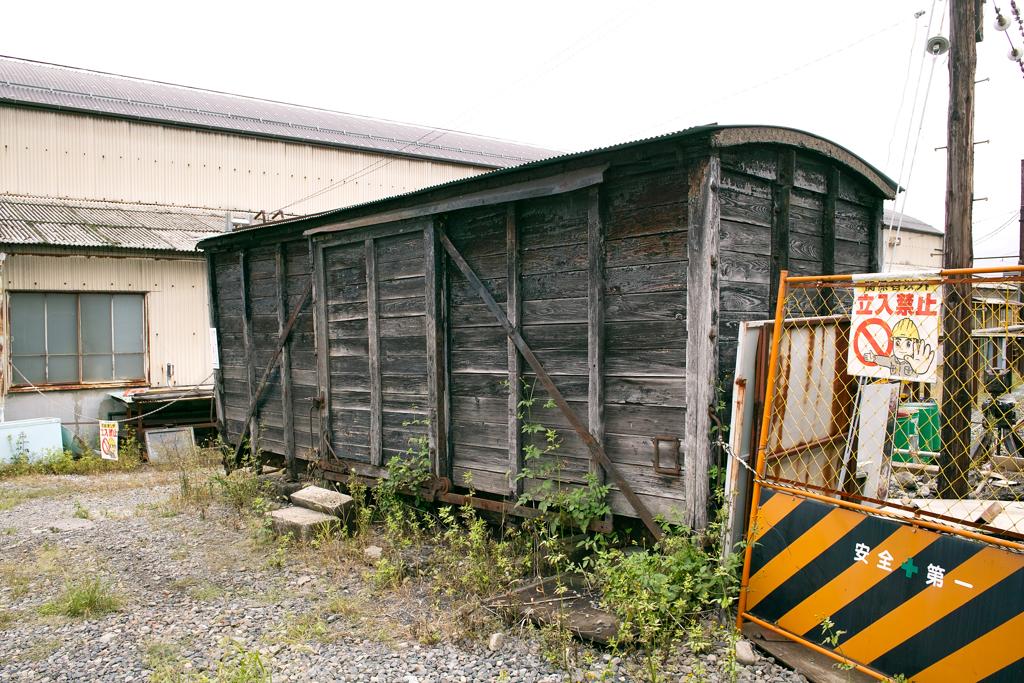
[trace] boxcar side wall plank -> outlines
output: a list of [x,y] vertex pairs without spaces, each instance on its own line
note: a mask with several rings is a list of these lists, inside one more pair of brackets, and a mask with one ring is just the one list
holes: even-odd
[[364,244],[365,250],[365,273],[367,289],[367,308],[368,314],[367,331],[369,355],[370,404],[370,423],[369,428],[371,465],[382,466],[382,427],[380,335],[377,301],[377,281],[376,248],[374,239],[367,239]]
[[720,160],[716,157],[705,157],[692,160],[689,177],[689,238],[688,245],[689,263],[686,292],[687,300],[686,393],[689,407],[685,415],[685,443],[683,463],[683,480],[686,521],[691,527],[701,529],[706,526],[709,494],[708,472],[710,468],[711,423],[709,411],[717,401],[718,356],[717,349],[719,302],[718,260],[719,256],[720,212],[718,193],[720,185]]
[[790,225],[790,198],[795,170],[795,151],[791,149],[781,149],[779,153],[778,177],[773,186],[774,210],[771,234],[771,273],[769,289],[769,309],[773,308],[779,285],[781,271],[788,270],[791,246]]
[[[245,347],[246,376],[248,383],[248,396],[251,405],[255,397],[256,381],[255,354],[252,325],[250,313],[250,291],[248,275],[248,251],[243,249],[239,252],[240,284],[240,294],[242,301],[243,336]],[[257,408],[252,415],[248,429],[250,440],[255,439],[258,433],[259,412]]]
[[[605,355],[605,245],[601,211],[601,198],[600,185],[589,190],[588,219],[588,314],[587,342],[589,378],[588,401],[588,422],[590,432],[598,443],[604,445],[605,427],[605,394],[604,377]],[[598,462],[591,460],[590,471],[603,484],[605,472]]]
[[[523,468],[522,431],[518,413],[518,400],[522,370],[521,357],[514,343],[501,328],[497,328],[506,346],[508,363],[507,372],[508,391],[506,424],[507,434],[508,490],[511,495],[517,497],[522,494],[522,482],[519,477]],[[517,221],[517,204],[509,203],[506,208],[506,266],[507,298],[505,311],[512,328],[522,332],[523,307],[521,285],[521,256],[520,233]],[[494,328],[475,328],[488,330]],[[481,314],[489,313],[482,310]]]
[[[213,359],[215,367],[214,371],[214,397],[216,416],[216,429],[222,440],[227,441],[227,436],[224,423],[225,418],[224,407],[224,378],[220,369],[222,366],[220,349],[221,343],[218,338],[216,346],[217,357]],[[207,269],[207,289],[209,320],[209,325],[216,335],[220,335],[220,326],[217,291],[217,276],[215,264],[215,258],[213,254],[207,253],[205,258]]]
[[313,251],[314,279],[314,327],[317,350],[317,383],[318,395],[323,398],[318,421],[321,431],[317,436],[317,447],[324,451],[324,446],[318,442],[322,439],[327,439],[327,448],[333,447],[332,430],[330,422],[331,396],[333,379],[330,366],[331,360],[328,352],[329,346],[329,337],[327,325],[326,303],[328,299],[324,274],[324,251],[321,245],[313,243],[310,239],[310,246]]
[[[449,477],[448,418],[445,399],[447,375],[444,358],[444,339],[445,317],[442,282],[444,263],[438,235],[438,218],[431,217],[423,224],[422,243],[424,270],[425,350],[427,366],[426,381],[422,392],[426,394],[427,419],[430,424],[428,428],[428,446],[431,457],[432,471],[435,477]],[[382,391],[398,389],[419,390],[419,386],[412,377],[395,386],[390,384],[390,377],[382,380]]]
[[[289,479],[295,480],[298,474],[295,453],[293,403],[291,377],[291,345],[287,339],[281,353],[279,372],[281,379],[281,400],[282,422],[285,456],[288,469]],[[288,321],[288,312],[286,308],[287,257],[284,245],[279,243],[277,247],[276,260],[276,277],[278,288],[278,312],[279,334],[283,334]]]

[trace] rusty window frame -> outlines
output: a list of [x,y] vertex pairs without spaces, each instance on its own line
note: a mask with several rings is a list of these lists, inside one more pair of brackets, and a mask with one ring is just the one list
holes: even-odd
[[[9,375],[11,379],[10,389],[15,392],[29,390],[34,386],[44,389],[66,389],[79,388],[135,386],[148,384],[149,361],[148,331],[149,327],[148,298],[145,293],[135,292],[79,292],[22,290],[7,292],[7,320],[12,324],[12,305],[14,297],[23,294],[43,294],[43,348],[41,354],[9,354]],[[71,295],[76,296],[78,380],[68,382],[56,382],[44,381],[30,384],[21,380],[21,375],[14,372],[15,357],[34,358],[42,357],[44,361],[44,374],[48,379],[49,371],[49,357],[68,354],[49,354],[49,346],[47,308],[47,295]],[[110,310],[111,380],[82,380],[82,355],[107,355],[105,354],[83,354],[82,345],[82,326],[81,299],[82,295],[106,295],[109,299]],[[138,352],[117,352],[114,348],[115,323],[114,318],[114,296],[140,296],[141,319],[140,334],[142,341],[142,350]],[[141,376],[136,378],[115,379],[117,355],[142,355]]]

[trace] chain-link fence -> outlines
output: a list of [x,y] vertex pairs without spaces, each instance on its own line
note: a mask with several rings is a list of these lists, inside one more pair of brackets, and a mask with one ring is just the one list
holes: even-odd
[[989,269],[921,273],[785,279],[781,326],[774,338],[775,377],[766,400],[769,410],[760,465],[765,484],[791,488],[936,523],[953,531],[1016,543],[1024,540],[1024,325],[1024,267],[995,272]]

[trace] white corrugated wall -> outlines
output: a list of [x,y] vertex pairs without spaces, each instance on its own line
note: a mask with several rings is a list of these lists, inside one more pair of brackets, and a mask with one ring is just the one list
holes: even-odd
[[0,106],[0,192],[82,199],[152,203],[251,212],[281,208],[337,182],[346,181],[330,192],[289,207],[289,214],[307,214],[355,204],[474,175],[489,170],[467,165],[390,157],[377,154],[203,131],[198,131],[77,114]]
[[8,291],[129,292],[145,292],[148,332],[147,353],[151,386],[167,386],[164,371],[168,362],[175,367],[171,385],[186,386],[210,381],[211,357],[205,259],[122,258],[98,256],[61,256],[9,254],[3,269]]
[[[894,250],[893,268],[897,270],[907,270],[941,268],[942,264],[943,236],[907,231],[900,231],[899,241]],[[883,240],[888,237],[887,229],[883,227],[882,234]],[[886,256],[887,260],[892,252],[887,250]]]

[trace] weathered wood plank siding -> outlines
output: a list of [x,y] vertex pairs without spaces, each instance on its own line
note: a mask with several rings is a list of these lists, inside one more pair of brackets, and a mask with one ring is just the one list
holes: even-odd
[[424,235],[422,230],[376,239],[378,327],[380,334],[380,369],[382,393],[382,464],[410,448],[410,439],[427,435],[428,427],[423,423],[427,416],[427,372],[424,264]]
[[222,378],[226,439],[233,443],[237,442],[249,403],[248,368],[243,327],[241,288],[241,269],[238,252],[216,252],[211,258],[216,277],[214,285],[218,308],[218,341],[222,365],[220,374]]
[[368,306],[366,267],[366,248],[363,241],[323,248],[324,293],[326,310],[327,360],[329,374],[331,446],[338,457],[365,462],[370,462],[370,425],[371,393],[369,369]]
[[[776,255],[793,276],[840,273],[871,272],[877,269],[877,259],[871,260],[873,245],[871,219],[882,201],[865,182],[837,163],[808,152],[794,151],[795,164],[790,179],[785,168],[779,180],[779,148],[749,145],[721,150],[721,231],[719,381],[726,406],[731,402],[739,321],[769,318],[775,294],[771,283],[777,288],[779,265],[772,269],[772,259]],[[773,224],[787,235],[785,240],[772,242]],[[785,209],[785,225],[779,225],[781,209]],[[780,206],[780,197],[785,197],[789,206]]]
[[[652,514],[682,515],[682,476],[654,472],[654,437],[670,437],[682,440],[685,434],[686,384],[686,312],[688,167],[670,150],[661,151],[637,163],[609,168],[601,192],[603,199],[605,294],[604,441],[607,454]],[[629,504],[614,488],[608,499],[614,513],[632,515]]]
[[[278,290],[276,267],[276,245],[267,245],[249,249],[247,256],[249,314],[252,331],[252,352],[253,370],[257,381],[262,376],[273,356],[280,334]],[[272,452],[281,453],[285,451],[282,399],[281,367],[279,362],[271,372],[257,405],[256,419],[261,446]]]
[[[883,196],[892,195],[892,184],[846,151],[793,130],[776,137],[767,129],[708,129],[510,170],[328,216],[313,217],[277,229],[266,243],[252,235],[225,236],[210,262],[222,361],[222,391],[227,439],[237,439],[248,403],[250,377],[262,374],[282,323],[315,269],[315,299],[301,315],[289,343],[290,402],[283,398],[280,371],[275,371],[258,411],[266,450],[312,459],[321,443],[316,427],[325,426],[333,452],[362,474],[380,477],[391,458],[406,451],[412,438],[429,435],[434,475],[450,477],[453,485],[511,499],[538,486],[537,480],[516,481],[516,472],[546,464],[523,461],[520,398],[535,398],[525,419],[558,431],[559,480],[580,486],[595,469],[589,451],[558,408],[543,408],[549,397],[498,322],[439,241],[442,232],[502,309],[575,413],[649,512],[702,525],[712,454],[709,409],[731,400],[739,321],[768,318],[782,269],[802,275],[871,271],[879,266],[877,230]],[[615,487],[607,499],[614,513],[636,517],[636,511]],[[663,439],[659,471],[655,470],[655,439]],[[324,413],[310,420],[318,395],[324,399]],[[826,309],[835,300],[823,296],[811,304]],[[671,443],[680,443],[676,473]],[[281,309],[281,280],[287,289]]]
[[[316,415],[310,411],[314,407],[313,400],[317,395],[316,352],[313,318],[314,303],[311,296],[305,303],[297,318],[287,343],[290,353],[290,369],[292,388],[291,404],[296,458],[309,459],[316,457],[310,452],[319,445],[316,433]],[[284,250],[286,266],[285,319],[290,318],[312,274],[311,259],[306,239],[284,242]]]
[[[448,261],[450,374],[450,455],[452,463],[452,480],[455,485],[464,485],[468,473],[476,490],[499,494],[508,492],[508,386],[508,353],[505,333],[457,267]],[[507,301],[507,211],[504,205],[449,213],[443,229],[497,302],[504,308]]]
[[[218,341],[221,351],[221,389],[224,401],[226,440],[236,443],[249,403],[249,377],[262,377],[280,337],[281,321],[277,261],[278,243],[246,250],[246,290],[248,297],[248,321],[251,328],[252,366],[247,363],[242,297],[242,271],[238,251],[216,251],[210,256],[215,275],[214,288],[218,317]],[[312,303],[308,299],[294,326],[288,344],[291,383],[292,439],[297,457],[304,458],[315,445],[311,436],[310,408],[316,393],[315,351],[312,322]],[[256,416],[264,450],[289,456],[284,433],[285,421],[280,362],[272,373],[261,396]],[[303,239],[283,244],[285,321],[289,318],[309,279],[311,267],[307,241]]]

